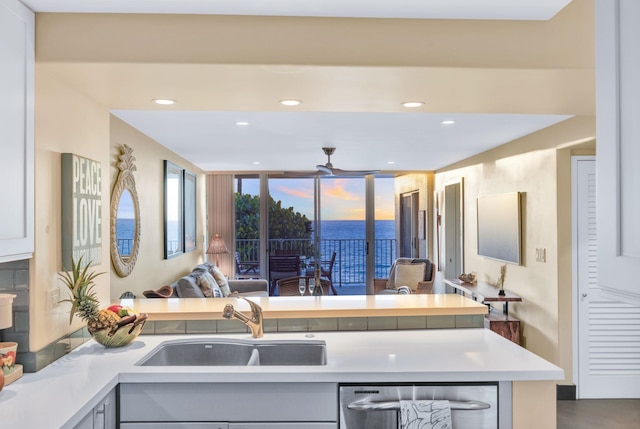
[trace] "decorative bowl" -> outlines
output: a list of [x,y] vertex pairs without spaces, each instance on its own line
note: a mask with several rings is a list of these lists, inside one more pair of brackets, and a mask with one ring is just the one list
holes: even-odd
[[136,320],[135,322],[124,325],[118,328],[114,331],[109,329],[103,329],[91,333],[93,339],[100,344],[108,348],[114,348],[126,346],[136,339],[142,330],[146,320],[146,314],[143,318],[139,317],[140,321]]
[[476,281],[476,277],[475,273],[471,273],[465,274],[464,273],[460,275],[459,274],[458,279],[461,281],[465,283],[473,283]]

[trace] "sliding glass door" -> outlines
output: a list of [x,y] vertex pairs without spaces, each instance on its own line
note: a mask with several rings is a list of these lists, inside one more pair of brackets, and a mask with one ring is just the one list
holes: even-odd
[[[270,279],[268,259],[275,256],[296,256],[299,260],[299,274],[312,275],[316,260],[322,268],[322,274],[331,278],[335,291],[341,295],[365,294],[374,277],[386,277],[396,254],[394,189],[392,177],[344,177],[324,176],[319,179],[319,192],[314,192],[314,176],[299,178],[263,176],[263,197],[260,205],[260,181],[258,177],[237,179],[236,246],[242,262],[255,263],[265,269],[259,271],[262,278]],[[266,250],[261,259],[259,250],[262,239]],[[260,235],[260,228],[255,226],[264,221],[264,236]],[[250,220],[252,227],[245,228],[243,219]]]

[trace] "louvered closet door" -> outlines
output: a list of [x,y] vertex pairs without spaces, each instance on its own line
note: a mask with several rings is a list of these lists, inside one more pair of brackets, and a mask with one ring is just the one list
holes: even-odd
[[606,298],[598,286],[597,277],[598,254],[596,222],[596,181],[595,160],[579,159],[574,164],[574,220],[577,220],[577,271],[578,349],[578,397],[583,398],[619,398],[640,397],[640,307]]

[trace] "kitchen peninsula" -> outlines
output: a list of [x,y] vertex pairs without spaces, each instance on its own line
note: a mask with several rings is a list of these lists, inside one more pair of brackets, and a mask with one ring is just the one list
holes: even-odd
[[[316,366],[140,366],[135,364],[163,342],[184,339],[248,339],[248,335],[141,336],[130,345],[119,349],[107,349],[91,341],[36,373],[27,374],[0,392],[0,415],[6,427],[41,428],[74,428],[103,403],[103,398],[111,394],[113,408],[120,407],[120,427],[135,428],[148,427],[175,420],[172,413],[181,413],[181,421],[223,421],[218,427],[251,428],[279,427],[296,428],[309,427],[338,428],[338,387],[343,384],[378,383],[492,383],[498,386],[499,405],[494,408],[499,413],[500,429],[555,428],[555,380],[563,379],[563,370],[487,329],[428,329],[380,332],[267,333],[261,340],[307,341],[310,337],[326,343],[327,364]],[[249,400],[241,407],[243,424],[225,423],[226,407],[207,396],[217,392],[218,400],[238,402],[239,398]],[[152,395],[161,395],[166,399],[154,403],[163,407],[150,417],[151,423],[143,423],[134,416]],[[277,415],[290,411],[323,421],[311,424],[299,421],[284,425]],[[252,392],[261,392],[260,398],[241,396]],[[297,393],[299,405],[290,406]],[[120,388],[119,400],[112,392]],[[164,427],[182,427],[164,423]],[[309,396],[312,391],[320,396]],[[202,395],[195,400],[193,395]]]
[[[488,307],[465,297],[453,294],[412,294],[408,295],[377,295],[298,297],[294,296],[280,297],[252,297],[248,298],[262,307],[265,332],[369,330],[381,330],[443,328],[482,328],[484,316]],[[152,299],[118,300],[117,303],[149,316],[143,334],[236,333],[247,332],[245,326],[236,321],[223,319],[222,312],[225,304],[231,304],[240,312],[250,312],[249,304],[242,299],[232,298],[170,298],[166,299]]]

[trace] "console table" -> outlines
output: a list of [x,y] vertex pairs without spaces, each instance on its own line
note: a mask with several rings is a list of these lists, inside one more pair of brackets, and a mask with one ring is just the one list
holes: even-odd
[[499,313],[491,311],[485,316],[484,321],[485,328],[487,328],[520,345],[520,322],[517,318],[513,317],[508,314],[508,302],[521,302],[522,298],[516,294],[506,291],[504,295],[500,295],[498,289],[486,283],[481,282],[473,283],[467,283],[457,279],[444,279],[444,283],[454,288],[456,292],[463,295],[468,294],[473,299],[488,305],[491,302],[503,302],[503,312]]
[[503,302],[503,310],[504,314],[508,314],[508,302],[521,302],[523,298],[506,290],[504,295],[500,295],[498,289],[486,283],[481,282],[471,283],[465,283],[458,279],[444,279],[444,283],[454,288],[459,293],[464,295],[465,293],[471,295],[471,298],[482,303],[499,302]]

